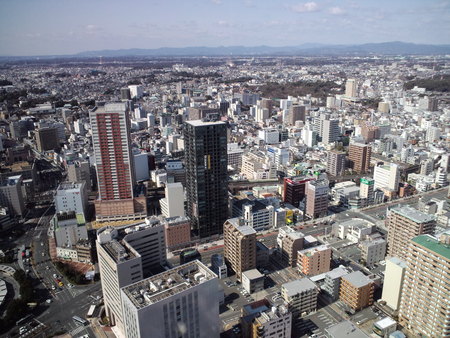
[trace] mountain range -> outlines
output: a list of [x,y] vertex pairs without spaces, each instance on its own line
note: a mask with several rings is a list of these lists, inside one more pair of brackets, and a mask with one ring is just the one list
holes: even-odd
[[441,55],[450,54],[450,45],[437,45],[408,43],[396,41],[394,42],[372,43],[349,45],[335,45],[317,44],[311,43],[294,46],[275,47],[262,45],[253,47],[239,46],[195,47],[188,47],[172,48],[168,47],[153,49],[129,49],[86,51],[70,55],[62,55],[18,57],[8,56],[0,57],[2,59],[30,59],[39,57],[44,59],[51,58],[71,58],[104,57],[116,57],[137,56],[142,57],[187,56],[291,56],[295,55],[312,56],[352,55],[356,56],[379,55]]
[[366,55],[374,54],[385,55],[431,55],[450,54],[450,45],[436,45],[418,44],[399,42],[387,42],[383,43],[371,43],[356,45],[332,45],[314,44],[310,43],[297,46],[273,47],[264,45],[252,47],[241,46],[197,47],[168,48],[148,49],[130,49],[112,50],[90,51],[79,53],[73,56],[84,57],[102,56],[107,57],[130,56],[237,56],[290,55]]

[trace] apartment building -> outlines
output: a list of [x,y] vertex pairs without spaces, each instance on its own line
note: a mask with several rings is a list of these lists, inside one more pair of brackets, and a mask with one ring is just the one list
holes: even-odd
[[450,306],[449,299],[450,291],[449,287],[450,273],[450,232],[448,231],[437,238],[428,234],[415,237],[410,240],[407,252],[406,264],[407,266],[403,284],[400,308],[399,313],[399,322],[407,331],[412,336],[443,337],[450,337]]
[[242,272],[256,268],[256,231],[251,227],[244,225],[244,221],[240,218],[233,218],[226,221],[223,227],[224,253],[224,258],[231,268],[236,274],[238,280],[242,281]]
[[317,310],[317,299],[319,292],[319,290],[315,284],[308,278],[303,278],[298,280],[297,280],[283,284],[281,288],[281,294],[284,300],[287,304],[288,310],[292,313],[292,317],[294,321],[300,317],[308,314]]
[[409,240],[421,234],[430,234],[434,231],[436,223],[434,215],[423,213],[410,206],[405,205],[403,206],[395,207],[390,209],[386,222],[386,226],[388,230],[387,241],[388,248],[387,251],[388,256],[395,256],[405,261],[407,257],[406,250],[409,244]]
[[398,310],[400,306],[401,295],[406,268],[407,267],[406,262],[396,257],[390,257],[386,259],[386,266],[384,274],[384,281],[382,293],[382,300],[386,302],[386,305],[394,311]]
[[360,143],[350,143],[348,153],[349,163],[349,167],[357,173],[367,173],[369,170],[371,156],[372,148],[368,145]]
[[321,245],[316,247],[315,247],[298,251],[297,262],[297,266],[301,274],[308,276],[313,276],[327,272],[330,270],[330,264],[332,256],[332,251],[330,247],[326,245]]
[[355,271],[342,277],[340,289],[340,293],[339,297],[341,301],[348,305],[352,309],[357,311],[362,309],[373,304],[374,284],[372,280],[359,271]]

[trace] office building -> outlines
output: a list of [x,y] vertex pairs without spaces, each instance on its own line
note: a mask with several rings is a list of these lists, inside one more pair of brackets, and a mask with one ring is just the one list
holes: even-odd
[[217,276],[203,264],[198,261],[194,261],[177,267],[122,288],[120,292],[123,306],[124,322],[124,331],[127,338],[142,338],[146,337],[159,338],[169,338],[192,337],[204,338],[219,337],[220,333],[219,312],[219,289]]
[[213,254],[211,257],[211,270],[217,275],[219,279],[226,278],[228,275],[228,270],[223,255],[219,254]]
[[322,139],[322,143],[326,145],[333,143],[337,141],[340,135],[339,124],[339,120],[331,119],[327,119],[322,121],[322,127],[321,132],[319,135]]
[[311,178],[301,177],[293,177],[291,178],[284,178],[283,201],[292,205],[293,206],[298,208],[300,204],[306,196],[306,188],[307,182],[311,180]]
[[130,126],[128,109],[126,103],[109,103],[102,107],[98,107],[90,112],[90,119],[92,130],[92,136],[97,172],[97,178],[99,198],[95,204],[97,221],[140,219],[146,216],[146,204],[145,197],[141,196],[134,199],[134,190],[135,180],[134,175],[133,160],[131,156]]
[[109,319],[111,325],[116,325],[121,332],[124,332],[120,291],[121,288],[141,280],[146,276],[150,275],[152,270],[156,270],[160,269],[161,265],[166,263],[166,250],[163,226],[153,218],[151,219],[146,219],[144,223],[121,227],[104,227],[97,231],[97,239],[96,243],[99,265],[99,270],[102,277],[101,281],[106,315]]
[[355,324],[349,320],[345,320],[330,326],[325,329],[325,337],[330,338],[369,338],[371,337],[362,330]]
[[10,176],[0,181],[0,206],[8,208],[8,212],[13,216],[23,216],[26,210],[25,207],[25,198],[23,194],[23,180],[22,175],[17,175],[13,176]]
[[366,267],[373,267],[377,263],[385,259],[386,251],[386,241],[380,237],[375,239],[368,239],[363,241],[359,243],[359,248],[361,252],[361,258],[365,263]]
[[388,256],[394,256],[404,260],[407,258],[406,249],[408,246],[409,240],[419,235],[426,234],[432,234],[435,228],[436,223],[434,215],[423,213],[410,206],[405,205],[389,209],[386,224],[388,232],[387,238],[388,250]]
[[401,295],[405,273],[407,267],[406,262],[396,257],[390,257],[386,259],[386,266],[384,274],[384,282],[382,292],[382,300],[385,301],[387,306],[394,311],[398,310],[400,306]]
[[288,125],[294,126],[296,121],[301,121],[305,122],[306,114],[306,107],[303,105],[291,105],[289,109],[288,117],[287,122]]
[[237,143],[229,143],[227,146],[227,150],[228,166],[230,166],[238,172],[240,172],[242,165],[242,159],[244,151]]
[[400,175],[399,169],[397,164],[391,163],[388,165],[379,165],[374,168],[374,189],[384,189],[389,190],[393,192],[397,192],[399,187]]
[[197,120],[195,121],[189,121],[184,124],[186,178],[187,216],[190,218],[194,234],[202,238],[223,233],[223,225],[227,218],[228,214],[227,165],[227,130],[225,122],[205,122]]
[[59,185],[56,191],[55,198],[55,208],[56,212],[65,212],[74,211],[78,215],[82,215],[83,218],[85,218],[87,209],[88,199],[86,187],[86,183],[83,181],[81,182],[64,182]]
[[136,181],[146,181],[150,179],[149,174],[148,157],[148,153],[144,151],[140,151],[136,149],[133,152],[133,160],[134,176]]
[[412,336],[441,337],[446,337],[450,336],[450,305],[449,301],[450,259],[450,233],[448,230],[437,238],[430,235],[422,235],[412,238],[409,243],[406,262],[407,266],[403,285],[399,315],[399,322],[407,331]]
[[320,179],[318,180],[312,180],[307,182],[306,189],[306,208],[305,213],[308,217],[313,218],[323,217],[327,215],[329,202],[328,197],[329,187],[328,180],[324,179]]
[[365,177],[360,179],[360,198],[364,199],[367,206],[372,205],[374,202],[374,180],[371,178]]
[[134,98],[138,99],[142,97],[143,95],[143,87],[140,85],[129,85],[128,87],[130,91],[130,93],[131,99],[135,99]]
[[252,201],[246,201],[242,208],[242,216],[245,222],[245,224],[251,227],[258,232],[270,229],[274,227],[274,207],[271,205],[267,205],[260,201],[256,200]]
[[331,248],[326,245],[321,245],[319,246],[302,250],[298,252],[297,261],[297,266],[301,274],[308,276],[313,276],[324,273],[330,271],[330,264],[332,256],[332,252]]
[[168,250],[176,250],[174,249],[185,247],[190,244],[191,240],[190,220],[184,216],[177,216],[163,219],[164,228],[165,232],[166,244]]
[[431,126],[427,128],[426,135],[426,141],[429,142],[434,142],[439,141],[441,134],[440,128],[439,127]]
[[303,279],[296,280],[283,284],[281,288],[281,294],[285,302],[287,303],[288,309],[292,313],[292,317],[295,322],[299,317],[301,317],[317,310],[317,299],[319,292],[319,290],[315,284],[308,278],[301,278]]
[[178,183],[167,183],[165,187],[165,198],[160,200],[161,212],[165,217],[170,217],[185,216],[184,203],[184,191],[183,187],[181,183],[177,182]]
[[52,219],[50,223],[54,232],[55,236],[56,246],[59,247],[72,248],[80,241],[88,241],[88,235],[84,218],[80,217],[73,211],[67,212],[57,212]]
[[88,192],[91,191],[91,174],[89,162],[87,161],[74,161],[67,164],[67,177],[68,181],[73,182],[82,182],[82,181],[86,182],[86,189]]
[[339,176],[343,174],[346,168],[346,154],[345,152],[335,151],[330,151],[328,152],[327,153],[327,172],[330,174],[334,176]]
[[371,155],[372,150],[370,146],[360,143],[351,143],[349,146],[348,154],[349,162],[349,166],[354,172],[359,173],[367,173],[369,170]]
[[236,274],[238,280],[242,280],[242,272],[256,268],[256,232],[253,228],[246,226],[241,218],[233,218],[226,221],[223,226],[224,254],[224,258],[231,268]]
[[291,228],[291,227],[286,226],[279,229],[277,240],[278,248],[281,254],[281,258],[283,263],[291,267],[295,267],[297,264],[298,251],[303,249],[304,243],[304,234]]
[[355,98],[358,96],[357,93],[357,83],[355,79],[347,79],[345,89],[345,96],[349,98]]
[[252,328],[252,333],[251,337],[266,338],[288,338],[292,337],[292,313],[288,311],[286,307],[281,305],[268,308],[264,311],[260,311],[257,316],[253,319]]
[[264,290],[264,282],[265,276],[262,274],[256,269],[253,269],[242,272],[242,285],[244,289],[245,290],[249,293],[252,294],[250,293],[258,292]]
[[346,304],[352,309],[356,311],[360,310],[364,308],[373,304],[374,282],[360,271],[356,271],[343,276],[341,281],[340,292],[340,300]]
[[41,152],[59,149],[59,145],[58,132],[57,128],[48,127],[44,127],[35,131],[35,137],[37,149],[40,153]]

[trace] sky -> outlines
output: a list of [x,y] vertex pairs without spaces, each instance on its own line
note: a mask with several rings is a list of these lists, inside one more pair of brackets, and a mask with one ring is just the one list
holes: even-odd
[[280,0],[0,0],[0,55],[19,56],[72,54],[85,51],[113,49],[206,46],[293,46],[309,43],[332,44],[354,44],[395,41],[432,44],[450,44],[450,0],[316,0],[312,1]]

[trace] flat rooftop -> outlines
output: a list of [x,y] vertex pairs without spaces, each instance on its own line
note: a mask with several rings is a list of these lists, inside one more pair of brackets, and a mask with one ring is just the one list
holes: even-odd
[[373,282],[373,281],[361,272],[360,271],[356,271],[354,272],[353,272],[343,276],[342,278],[346,280],[350,283],[355,287],[359,288],[364,286]]
[[137,309],[141,309],[161,301],[184,291],[218,277],[212,272],[206,266],[197,260],[177,267],[122,288],[122,290]]
[[349,321],[345,321],[332,325],[324,330],[328,333],[328,337],[339,338],[344,338],[342,337],[349,338],[368,338],[369,336],[356,326],[356,325]]
[[57,190],[77,190],[82,188],[83,183],[79,182],[63,182],[58,186]]
[[232,218],[227,220],[227,222],[228,222],[234,226],[242,235],[247,235],[256,234],[256,231],[252,227],[245,225],[241,225],[240,223],[240,219],[238,218]]
[[199,120],[192,120],[190,121],[186,121],[186,123],[191,125],[194,126],[203,126],[218,125],[222,125],[226,123],[220,121],[210,122]]
[[299,293],[307,291],[312,289],[316,289],[317,287],[315,283],[313,282],[308,278],[303,278],[299,280],[297,280],[283,284],[282,287],[286,290],[287,296],[292,297],[298,294]]
[[435,220],[435,216],[430,214],[424,213],[410,206],[404,206],[396,207],[389,210],[392,212],[394,212],[413,221],[417,223],[425,223],[430,222]]

